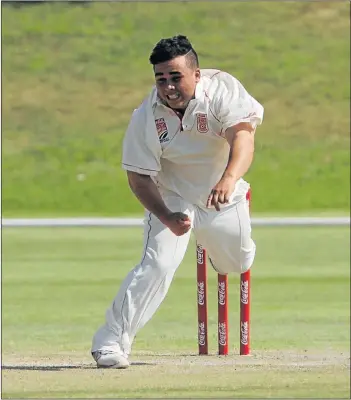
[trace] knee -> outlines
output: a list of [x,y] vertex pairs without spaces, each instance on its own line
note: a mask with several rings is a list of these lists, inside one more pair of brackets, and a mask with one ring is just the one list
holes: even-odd
[[256,251],[256,246],[252,240],[249,248],[240,247],[234,255],[233,253],[227,257],[222,257],[215,261],[209,257],[210,262],[213,268],[217,273],[225,275],[231,273],[241,274],[249,270],[254,262]]
[[247,249],[245,248],[241,248],[240,253],[240,265],[241,273],[248,271],[251,267],[254,261],[256,252],[256,246],[254,242],[252,240],[252,243],[251,248]]

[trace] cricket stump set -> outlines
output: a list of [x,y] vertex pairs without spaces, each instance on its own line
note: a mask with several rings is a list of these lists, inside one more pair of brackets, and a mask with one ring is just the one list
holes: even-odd
[[[197,244],[197,291],[198,313],[198,347],[200,355],[208,355],[208,320],[207,297],[207,259],[206,250],[199,244]],[[229,332],[228,309],[228,275],[224,275],[218,274],[218,355],[228,355],[229,351]],[[250,355],[250,269],[240,275],[240,355]],[[245,195],[250,207],[251,201],[251,190]]]

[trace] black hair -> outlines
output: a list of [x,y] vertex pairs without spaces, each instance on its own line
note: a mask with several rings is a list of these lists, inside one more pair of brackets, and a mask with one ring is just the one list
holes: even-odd
[[198,57],[196,52],[193,48],[190,42],[186,36],[181,35],[177,35],[170,38],[166,38],[162,39],[157,43],[152,52],[149,58],[150,63],[154,66],[157,64],[171,60],[179,56],[187,55],[187,60],[188,66],[194,69],[199,67]]

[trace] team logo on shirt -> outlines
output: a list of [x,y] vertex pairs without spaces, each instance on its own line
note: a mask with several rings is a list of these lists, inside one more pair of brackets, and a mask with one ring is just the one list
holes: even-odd
[[160,118],[155,120],[156,127],[158,134],[160,142],[161,143],[167,142],[169,140],[168,135],[168,131],[167,126],[165,122],[164,118]]
[[207,133],[209,129],[208,127],[208,123],[207,116],[206,114],[197,114],[197,128],[198,132],[203,133]]

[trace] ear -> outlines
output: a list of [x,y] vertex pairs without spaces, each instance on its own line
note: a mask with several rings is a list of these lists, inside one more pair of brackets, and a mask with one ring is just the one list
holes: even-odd
[[196,83],[198,83],[201,77],[201,72],[199,68],[196,68],[195,73],[195,77]]

